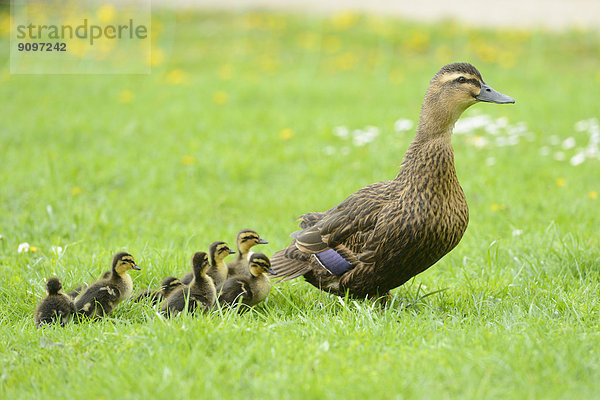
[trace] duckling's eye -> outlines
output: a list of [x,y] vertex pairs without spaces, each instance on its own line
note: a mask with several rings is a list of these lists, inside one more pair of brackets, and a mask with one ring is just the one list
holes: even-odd
[[466,78],[462,76],[460,77],[456,80],[460,83],[464,83],[466,82]]

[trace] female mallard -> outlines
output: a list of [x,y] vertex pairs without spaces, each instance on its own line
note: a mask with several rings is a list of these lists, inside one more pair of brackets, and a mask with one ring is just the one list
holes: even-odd
[[336,206],[323,213],[309,213],[300,217],[300,226],[303,230],[292,233],[293,241],[288,247],[274,254],[271,260],[273,268],[284,281],[303,275],[308,282],[320,289],[340,295],[347,293],[359,297],[383,295],[431,266],[458,244],[468,224],[468,208],[464,194],[456,176],[451,138],[454,123],[468,107],[480,101],[503,104],[514,103],[514,99],[498,92],[485,84],[478,70],[469,63],[455,63],[443,67],[434,76],[426,93],[415,138],[407,150],[401,169],[394,180],[375,183],[361,189]]

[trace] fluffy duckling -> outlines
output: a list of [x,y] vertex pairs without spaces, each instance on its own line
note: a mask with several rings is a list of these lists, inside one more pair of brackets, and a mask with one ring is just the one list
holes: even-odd
[[[83,290],[85,290],[88,286],[87,284],[83,284],[76,287],[69,292],[68,293],[69,296],[74,300],[81,294]],[[104,272],[100,279],[106,279],[111,276],[111,271],[109,270]]]
[[161,310],[161,314],[166,317],[173,317],[177,315],[185,309],[187,304],[187,311],[193,313],[199,308],[204,311],[212,307],[216,300],[216,290],[212,278],[206,274],[210,266],[208,255],[204,252],[198,252],[193,255],[192,262],[194,277],[188,286],[178,287],[165,301]]
[[[226,242],[213,242],[209,247],[210,267],[207,272],[207,273],[213,280],[215,287],[218,287],[224,283],[228,275],[228,268],[224,261],[227,256],[231,254],[235,254],[235,251],[231,250]],[[188,285],[193,280],[193,271],[184,276],[181,281],[184,285]]]
[[250,277],[248,266],[248,256],[251,248],[258,244],[268,244],[268,241],[261,238],[257,232],[249,229],[244,229],[238,233],[236,241],[237,244],[238,254],[235,260],[227,263],[228,271],[228,277],[239,275]]
[[36,309],[35,314],[35,323],[37,328],[39,328],[44,324],[51,324],[55,322],[59,322],[61,326],[64,326],[72,314],[76,312],[75,306],[71,298],[67,295],[63,293],[61,281],[55,277],[47,279],[46,288],[47,297],[43,299]]
[[428,268],[457,246],[467,227],[469,217],[466,199],[456,174],[451,138],[455,123],[467,108],[479,102],[514,103],[514,99],[496,91],[485,83],[480,73],[472,64],[456,63],[444,66],[433,77],[426,92],[415,137],[405,154],[401,169],[393,180],[378,182],[362,188],[326,212],[309,213],[299,218],[301,230],[291,234],[293,240],[289,246],[273,255],[273,269],[286,280],[302,276],[311,284],[320,289],[340,295],[347,293],[355,297],[381,297]]
[[263,253],[252,253],[249,257],[249,271],[250,277],[240,275],[230,278],[220,287],[219,302],[223,304],[234,305],[240,301],[247,306],[252,306],[257,304],[264,300],[270,292],[271,286],[270,280],[265,273],[268,272],[275,275],[275,271],[271,267],[270,259]]
[[116,305],[131,295],[133,287],[133,283],[131,278],[127,272],[132,269],[137,270],[141,269],[135,262],[133,256],[125,252],[119,252],[113,258],[110,277],[99,280],[89,286],[77,299],[75,304],[79,315],[84,315],[91,318],[100,318],[112,312]]
[[144,300],[149,298],[152,305],[156,305],[161,301],[169,296],[173,291],[182,286],[182,282],[178,278],[170,276],[163,279],[160,286],[160,290],[143,290],[138,293],[133,301],[136,302],[140,302]]

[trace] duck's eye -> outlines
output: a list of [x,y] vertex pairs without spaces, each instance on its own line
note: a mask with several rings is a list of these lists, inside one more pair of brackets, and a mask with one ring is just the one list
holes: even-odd
[[466,82],[466,78],[462,76],[460,77],[456,80],[460,83],[464,83]]

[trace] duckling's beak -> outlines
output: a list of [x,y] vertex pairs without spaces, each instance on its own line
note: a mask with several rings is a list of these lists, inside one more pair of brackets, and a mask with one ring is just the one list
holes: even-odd
[[234,254],[237,252],[235,251],[230,249],[229,252],[229,254]]
[[136,264],[135,263],[132,267],[132,269],[137,270],[141,270],[141,268]]
[[482,83],[481,90],[479,95],[475,97],[479,101],[488,102],[500,104],[515,103],[515,100],[511,97],[503,94],[495,90],[486,84]]
[[258,239],[258,244],[268,244],[269,242],[261,238]]
[[267,273],[268,272],[273,275],[277,275],[277,272],[273,269],[270,267],[267,269]]

